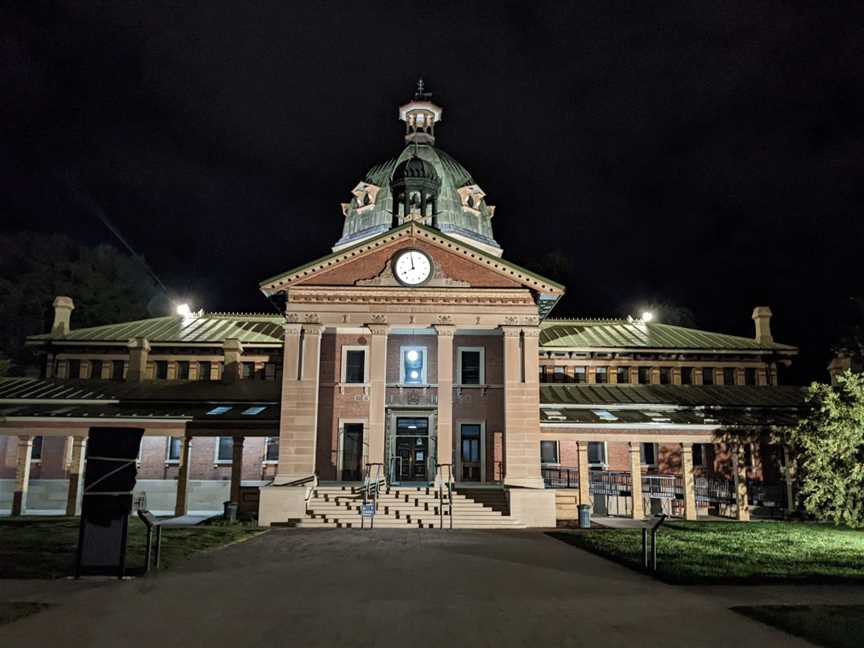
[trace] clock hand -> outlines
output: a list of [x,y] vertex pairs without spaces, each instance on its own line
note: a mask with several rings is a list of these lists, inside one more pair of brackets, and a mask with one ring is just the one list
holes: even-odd
[[409,258],[411,262],[411,269],[414,270],[414,263],[413,259],[414,255],[413,253],[409,253]]

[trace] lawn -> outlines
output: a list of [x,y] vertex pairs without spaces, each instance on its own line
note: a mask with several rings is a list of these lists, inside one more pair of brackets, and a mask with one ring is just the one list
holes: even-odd
[[[766,521],[745,523],[729,522],[674,522],[665,524],[658,533],[658,577],[667,582],[678,584],[716,584],[797,583],[864,583],[864,531],[811,523]],[[554,537],[637,569],[641,568],[641,529],[592,529],[588,530],[551,532]]]
[[843,606],[825,605],[813,606],[776,606],[736,607],[732,609],[740,613],[827,648],[859,648],[862,644],[861,636],[864,631],[864,606],[858,605]]
[[[35,518],[27,518],[20,520],[0,520],[0,578],[61,578],[73,574],[79,527],[78,519],[68,518],[57,519]],[[163,532],[161,567],[168,568],[198,552],[222,546],[251,536],[260,532],[258,528],[242,524],[225,525],[212,524],[188,528],[166,528]],[[127,567],[133,571],[143,569],[146,528],[138,518],[130,518],[127,552]]]

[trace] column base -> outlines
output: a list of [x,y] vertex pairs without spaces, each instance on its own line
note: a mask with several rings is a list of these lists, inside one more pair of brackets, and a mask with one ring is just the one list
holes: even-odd
[[542,477],[511,478],[510,478],[505,476],[504,486],[509,487],[514,487],[536,489],[545,489],[545,484]]
[[291,487],[263,486],[259,488],[260,496],[259,500],[258,525],[262,527],[268,527],[275,523],[284,523],[294,520],[302,520],[306,515],[306,488],[302,486],[298,487]]
[[555,491],[550,489],[514,488],[507,490],[510,516],[529,527],[555,528],[557,522],[556,499]]

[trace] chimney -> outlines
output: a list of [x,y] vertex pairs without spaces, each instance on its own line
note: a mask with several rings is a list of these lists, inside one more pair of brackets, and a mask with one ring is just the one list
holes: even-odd
[[753,311],[752,318],[755,323],[755,338],[757,342],[762,343],[769,344],[773,342],[773,338],[771,334],[770,326],[770,322],[772,315],[771,309],[766,306],[757,306]]
[[52,336],[64,336],[68,334],[70,330],[70,326],[71,314],[75,307],[72,298],[65,296],[57,296],[53,302],[54,312],[54,319],[51,331]]
[[238,339],[226,339],[223,344],[224,362],[222,382],[228,384],[238,382],[241,376],[241,356],[244,348]]
[[151,348],[148,340],[143,337],[129,339],[128,346],[129,352],[129,363],[126,380],[128,382],[140,382],[144,380],[146,376],[146,371],[149,358],[149,353]]

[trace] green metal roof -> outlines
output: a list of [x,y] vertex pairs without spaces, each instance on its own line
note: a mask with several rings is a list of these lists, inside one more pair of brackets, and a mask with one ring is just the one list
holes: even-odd
[[588,350],[607,349],[659,350],[670,349],[720,351],[762,351],[766,350],[796,352],[796,347],[777,343],[760,343],[754,339],[652,322],[648,323],[637,320],[547,320],[542,324],[540,343],[542,348],[551,350],[560,349]]
[[283,325],[285,317],[275,314],[212,313],[188,316],[168,316],[80,329],[74,329],[64,336],[53,336],[49,334],[36,335],[28,337],[28,344],[37,344],[48,341],[63,342],[124,343],[134,337],[146,337],[151,344],[221,344],[228,339],[237,339],[246,344],[257,345],[281,345],[284,337]]
[[804,404],[805,388],[794,386],[721,386],[697,385],[607,385],[545,384],[540,386],[540,402],[543,407],[559,406],[658,405],[704,407],[771,407],[794,408]]

